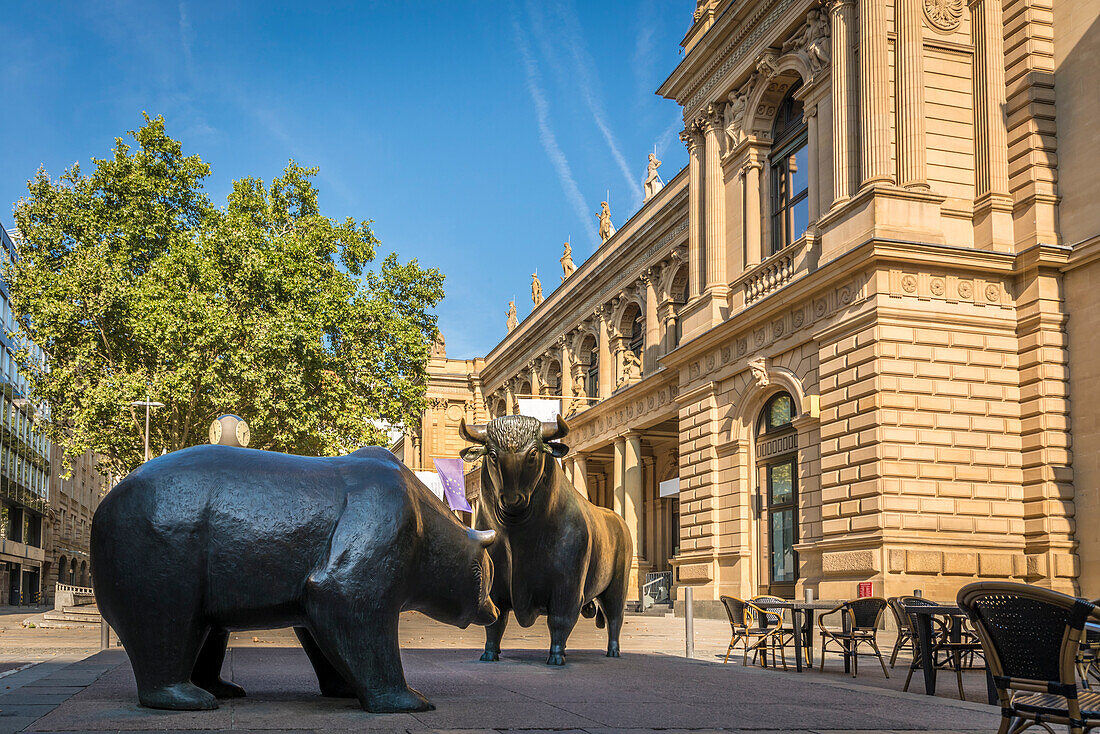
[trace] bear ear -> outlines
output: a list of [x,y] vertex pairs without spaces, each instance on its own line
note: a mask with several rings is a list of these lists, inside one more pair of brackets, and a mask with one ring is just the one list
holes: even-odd
[[544,443],[544,450],[555,458],[562,458],[567,454],[569,449],[565,443],[551,441]]
[[461,458],[468,463],[472,463],[485,456],[488,450],[482,445],[476,445],[463,449],[460,453]]

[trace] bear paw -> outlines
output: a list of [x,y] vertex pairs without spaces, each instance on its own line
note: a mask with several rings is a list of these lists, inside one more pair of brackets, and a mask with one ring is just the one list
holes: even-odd
[[435,706],[416,690],[410,688],[406,689],[372,694],[367,700],[360,699],[364,709],[373,713],[407,713],[434,710]]
[[240,686],[232,682],[220,679],[211,682],[201,681],[194,681],[197,686],[213,695],[217,698],[238,698],[247,696],[245,690]]
[[139,701],[141,705],[150,708],[172,710],[212,710],[218,708],[217,699],[210,693],[189,682],[166,685],[143,691],[139,690]]

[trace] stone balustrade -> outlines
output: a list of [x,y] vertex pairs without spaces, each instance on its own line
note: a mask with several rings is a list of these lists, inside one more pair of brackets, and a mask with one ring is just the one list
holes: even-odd
[[796,264],[793,252],[780,252],[775,256],[764,261],[745,275],[742,280],[746,306],[779,289],[792,280],[796,271]]

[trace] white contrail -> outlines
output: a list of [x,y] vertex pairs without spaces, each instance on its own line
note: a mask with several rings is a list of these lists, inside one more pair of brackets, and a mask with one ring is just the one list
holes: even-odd
[[183,0],[180,0],[178,4],[179,17],[178,21],[181,45],[184,56],[186,68],[189,76],[193,78],[192,34],[192,30]]
[[[591,69],[595,68],[594,63],[583,47],[576,17],[571,8],[559,4],[558,9],[565,34],[565,42],[571,58],[576,80],[586,104],[629,188],[633,198],[633,209],[639,209],[644,194],[638,180],[640,176],[632,172],[607,121],[607,116],[595,90],[597,85],[593,80]],[[545,40],[540,10],[537,5],[529,0],[526,4],[534,26],[535,33],[539,35],[543,46],[549,48],[549,44]]]
[[594,215],[590,213],[581,194],[567,159],[558,142],[549,122],[549,106],[544,93],[539,83],[538,69],[527,41],[517,21],[513,18],[513,27],[517,45],[522,57],[526,75],[527,87],[535,107],[539,130],[540,142],[555,168],[564,191],[594,246],[599,243],[599,236],[596,228]]

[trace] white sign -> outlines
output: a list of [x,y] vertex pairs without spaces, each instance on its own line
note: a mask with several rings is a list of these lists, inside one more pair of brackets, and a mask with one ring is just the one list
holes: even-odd
[[424,483],[438,498],[446,504],[444,498],[444,491],[441,479],[435,471],[421,470],[423,471],[414,471],[414,473],[420,481]]
[[544,422],[552,423],[556,421],[556,416],[561,412],[561,401],[557,399],[524,399],[522,398],[518,400],[520,414],[536,418]]
[[676,477],[659,483],[659,497],[663,498],[668,497],[673,497],[678,496],[680,490],[679,485],[679,477]]

